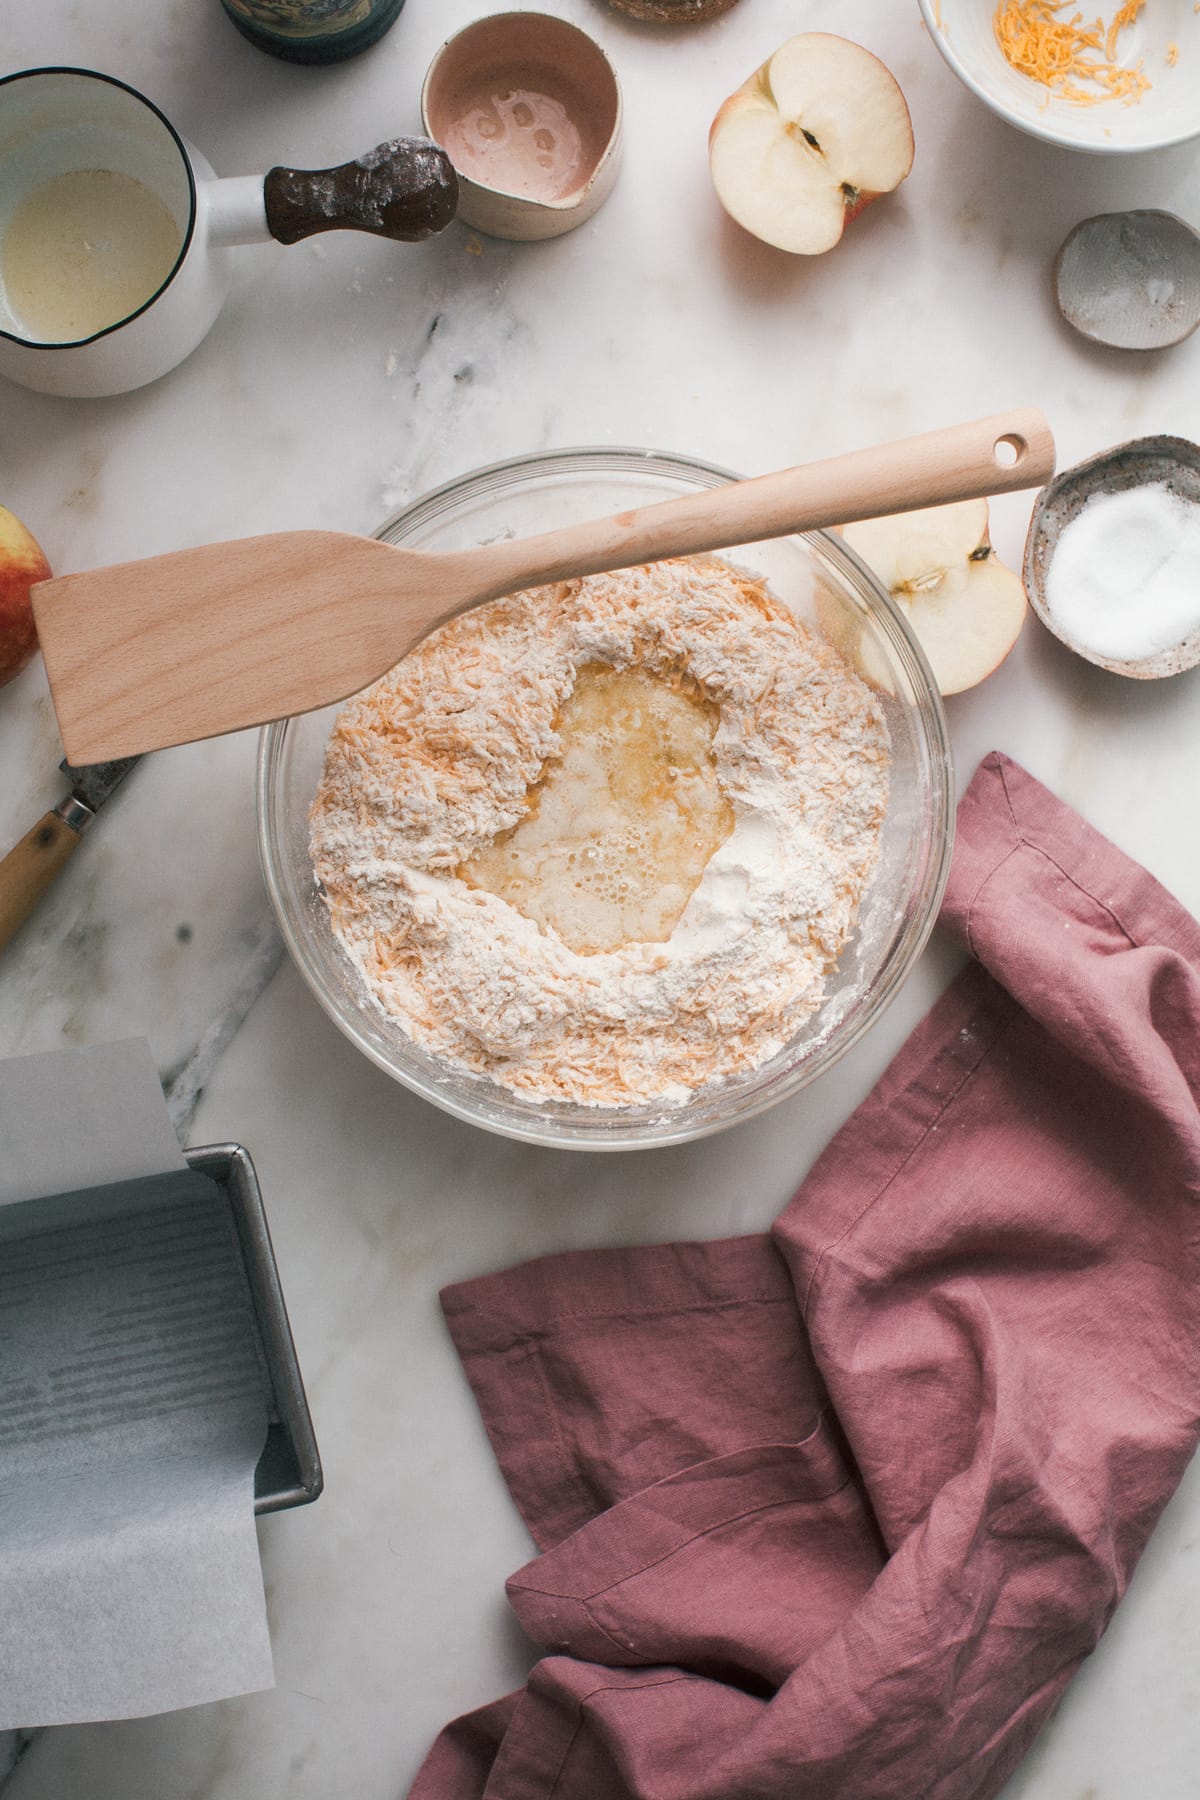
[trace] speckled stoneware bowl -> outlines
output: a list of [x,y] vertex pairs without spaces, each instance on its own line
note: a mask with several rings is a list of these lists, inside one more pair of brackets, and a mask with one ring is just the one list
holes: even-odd
[[1024,580],[1030,604],[1046,628],[1080,657],[1115,674],[1145,680],[1175,675],[1200,664],[1200,630],[1175,646],[1138,659],[1125,661],[1105,657],[1067,636],[1048,608],[1045,588],[1050,565],[1062,534],[1094,495],[1117,493],[1153,483],[1192,503],[1200,505],[1200,447],[1188,440],[1162,435],[1132,440],[1105,451],[1058,474],[1039,494],[1031,519],[1024,550]]

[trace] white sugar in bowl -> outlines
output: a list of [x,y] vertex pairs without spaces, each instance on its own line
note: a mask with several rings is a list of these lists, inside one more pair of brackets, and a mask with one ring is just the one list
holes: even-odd
[[1046,627],[1076,654],[1111,673],[1143,681],[1174,676],[1200,665],[1200,446],[1176,437],[1158,436],[1131,440],[1061,472],[1037,497],[1025,547],[1024,580],[1031,605]]

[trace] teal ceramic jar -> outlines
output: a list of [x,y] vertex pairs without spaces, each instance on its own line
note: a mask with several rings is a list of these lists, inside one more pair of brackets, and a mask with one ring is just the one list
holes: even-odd
[[369,48],[389,29],[401,11],[405,0],[220,0],[237,29],[258,48],[287,60],[306,63],[336,62]]

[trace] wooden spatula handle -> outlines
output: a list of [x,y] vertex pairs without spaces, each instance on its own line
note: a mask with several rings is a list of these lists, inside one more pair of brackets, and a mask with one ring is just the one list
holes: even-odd
[[699,553],[817,528],[1040,485],[1054,472],[1055,447],[1049,425],[1038,409],[1025,408],[736,483],[538,536],[486,547],[454,558],[463,574],[473,558],[491,596],[551,580],[604,571],[666,556]]
[[1053,442],[1042,414],[1026,409],[746,481],[734,482],[528,538],[459,551],[421,552],[350,534],[308,530],[208,545],[96,571],[68,574],[34,585],[31,601],[64,745],[73,764],[98,763],[328,705],[376,679],[440,622],[478,603],[519,589],[671,556],[734,548],[799,531],[1039,484],[1053,469]]

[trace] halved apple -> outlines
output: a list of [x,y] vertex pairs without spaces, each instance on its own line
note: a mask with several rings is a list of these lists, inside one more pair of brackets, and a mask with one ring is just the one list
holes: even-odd
[[988,537],[989,503],[981,498],[844,526],[842,537],[880,579],[906,617],[925,652],[942,695],[950,695],[972,687],[997,668],[1017,642],[1028,606],[1022,579],[997,559]]
[[886,66],[866,48],[839,36],[816,32],[791,37],[722,104],[709,131],[709,156],[712,181],[721,204],[738,223],[766,243],[796,254],[819,254],[838,244],[846,224],[882,194],[893,191],[909,174],[915,153],[910,117],[901,89]]

